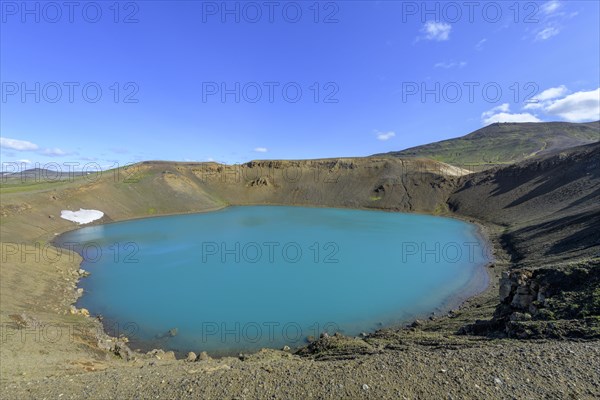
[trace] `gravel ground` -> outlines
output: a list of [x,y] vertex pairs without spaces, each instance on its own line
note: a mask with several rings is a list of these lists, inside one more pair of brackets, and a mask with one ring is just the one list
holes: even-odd
[[[264,350],[254,355],[189,362],[168,357],[164,354],[138,354],[129,362],[99,347],[98,322],[70,309],[76,295],[80,259],[63,257],[58,262],[22,260],[17,253],[8,256],[0,267],[0,399],[10,399],[284,399],[340,398],[411,399],[600,399],[600,340],[539,340],[495,339],[455,334],[461,327],[479,320],[490,320],[499,303],[498,280],[502,272],[524,266],[541,267],[553,262],[569,262],[597,255],[598,245],[580,246],[598,233],[597,176],[588,172],[596,170],[600,148],[593,146],[564,153],[570,156],[545,157],[509,168],[518,172],[506,180],[492,171],[465,178],[462,189],[445,177],[422,175],[409,177],[412,203],[406,201],[408,191],[388,185],[389,196],[380,200],[381,209],[393,206],[399,211],[433,211],[441,201],[463,218],[477,220],[490,229],[490,238],[495,247],[507,250],[509,254],[498,254],[496,265],[490,269],[490,287],[483,293],[469,300],[449,316],[438,315],[411,329],[386,329],[363,338],[325,337],[294,354],[276,350]],[[53,215],[66,204],[86,204],[86,208],[98,209],[105,197],[112,200],[104,209],[114,221],[144,216],[143,199],[150,196],[156,204],[164,204],[164,214],[198,211],[216,206],[196,184],[192,172],[179,165],[151,164],[145,166],[148,178],[134,185],[115,185],[109,179],[92,185],[69,184],[64,187],[3,195],[2,216],[2,238],[16,244],[45,243],[70,227]],[[383,174],[400,172],[403,162],[360,160],[337,165],[353,184],[330,185],[318,204],[359,207],[367,203],[372,193],[363,188],[379,187]],[[288,188],[221,187],[215,183],[213,194],[243,199],[245,204],[265,202],[262,192],[271,189],[273,204],[292,204],[298,193]],[[40,340],[40,332],[49,324],[68,328],[58,340]],[[538,183],[560,178],[555,190],[539,190]],[[338,204],[349,192],[361,193],[352,203]],[[551,258],[546,254],[552,243],[562,243]],[[308,195],[313,185],[306,183]]]
[[388,350],[347,360],[318,361],[275,350],[263,351],[245,359],[229,358],[191,362],[142,359],[104,371],[32,380],[24,378],[20,382],[2,383],[1,399],[134,399],[252,399],[256,398],[277,399],[294,398],[315,399],[362,398],[397,399],[600,399],[600,342],[525,342],[510,340],[499,340],[458,347],[440,344],[433,346],[410,344],[399,350]]

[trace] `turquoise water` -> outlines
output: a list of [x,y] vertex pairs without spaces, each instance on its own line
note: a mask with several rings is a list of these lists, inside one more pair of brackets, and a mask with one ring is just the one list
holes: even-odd
[[103,317],[105,326],[113,334],[122,333],[130,337],[133,348],[149,349],[157,347],[183,352],[204,350],[216,355],[232,354],[267,347],[298,346],[325,331],[353,335],[408,321],[412,318],[432,312],[452,300],[473,294],[482,287],[473,284],[487,260],[483,245],[474,226],[458,220],[422,215],[360,210],[269,206],[229,207],[217,212],[152,218],[87,227],[63,234],[58,241],[63,247],[76,249],[84,257],[83,268],[92,274],[79,282],[84,292],[77,305]]

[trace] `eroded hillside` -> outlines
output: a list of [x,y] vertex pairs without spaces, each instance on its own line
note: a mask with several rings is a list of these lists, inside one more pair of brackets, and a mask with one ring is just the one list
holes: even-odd
[[428,160],[378,159],[364,158],[288,161],[255,161],[238,165],[225,165],[214,163],[180,163],[153,161],[144,162],[121,170],[112,170],[98,174],[53,182],[37,182],[13,183],[2,186],[3,241],[14,241],[50,238],[56,233],[75,227],[73,223],[60,218],[60,210],[96,209],[104,212],[106,216],[98,223],[158,215],[203,211],[231,205],[258,204],[283,204],[384,209],[397,211],[434,213],[444,211],[447,197],[456,187],[457,180],[465,171],[445,164]]
[[494,169],[462,178],[459,187],[449,198],[450,209],[454,212],[508,227],[502,239],[513,255],[513,261],[522,266],[547,264],[553,262],[571,260],[581,257],[600,257],[600,144],[592,144],[566,150],[553,155],[543,156],[513,165]]

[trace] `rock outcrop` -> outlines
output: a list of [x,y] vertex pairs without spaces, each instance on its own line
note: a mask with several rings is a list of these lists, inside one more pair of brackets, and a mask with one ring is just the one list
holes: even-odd
[[528,312],[532,314],[537,313],[539,306],[543,306],[545,298],[545,292],[546,288],[540,286],[538,282],[532,279],[533,272],[528,270],[521,270],[512,272],[504,272],[500,281],[499,296],[502,303],[510,305],[512,309]]
[[262,177],[249,181],[247,184],[248,187],[264,187],[271,186],[272,184],[269,178],[267,177]]
[[462,333],[494,335],[501,335],[523,339],[534,338],[548,338],[570,337],[587,338],[600,337],[600,289],[600,261],[596,259],[565,266],[550,266],[533,270],[523,269],[503,273],[499,287],[499,297],[500,303],[497,307],[493,319],[488,321],[478,321],[461,329]]

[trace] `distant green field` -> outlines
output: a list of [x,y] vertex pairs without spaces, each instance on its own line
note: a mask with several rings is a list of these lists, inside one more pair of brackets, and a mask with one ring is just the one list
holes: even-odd
[[19,178],[9,178],[7,179],[0,179],[0,193],[3,194],[25,192],[50,189],[61,188],[80,180],[82,179],[56,181],[43,180],[39,181],[31,180],[25,180],[23,181]]

